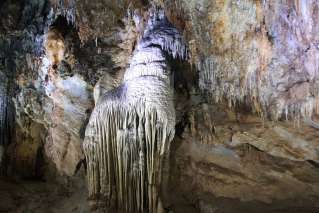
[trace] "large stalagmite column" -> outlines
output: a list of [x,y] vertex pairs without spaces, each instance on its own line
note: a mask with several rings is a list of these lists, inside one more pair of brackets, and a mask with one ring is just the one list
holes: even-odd
[[179,33],[167,20],[162,11],[156,11],[150,16],[146,30],[133,55],[130,65],[125,74],[123,82],[120,86],[104,94],[99,100],[92,114],[86,130],[86,135],[84,143],[84,150],[88,166],[88,181],[90,198],[104,202],[107,207],[118,212],[158,212],[161,207],[159,193],[164,156],[168,153],[171,142],[174,136],[175,126],[175,112],[173,102],[173,93],[170,70],[166,59],[167,54],[176,57],[184,58],[186,54],[186,48]]

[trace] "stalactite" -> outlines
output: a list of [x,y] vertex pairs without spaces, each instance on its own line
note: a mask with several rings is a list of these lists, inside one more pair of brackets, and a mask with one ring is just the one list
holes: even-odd
[[130,66],[125,73],[123,82],[119,87],[107,92],[104,96],[100,97],[92,114],[86,130],[86,135],[84,143],[84,150],[88,165],[89,198],[103,200],[109,208],[115,208],[119,212],[159,212],[161,207],[160,192],[162,167],[164,157],[167,153],[175,131],[175,112],[173,104],[173,94],[170,76],[170,70],[165,58],[167,52],[174,57],[184,58],[188,55],[180,34],[167,20],[162,11],[155,11],[151,16],[144,34],[133,55]]
[[57,17],[60,15],[64,16],[70,25],[71,23],[73,26],[76,22],[76,1],[74,0],[51,0],[52,5],[55,11],[52,10],[50,16],[53,16],[53,12],[56,18]]

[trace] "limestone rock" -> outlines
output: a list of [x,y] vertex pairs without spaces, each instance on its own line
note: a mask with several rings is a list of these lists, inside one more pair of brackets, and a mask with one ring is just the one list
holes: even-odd
[[296,161],[304,161],[309,160],[313,161],[318,162],[318,147],[319,143],[317,139],[318,131],[302,125],[302,132],[293,127],[277,125],[272,127],[265,129],[263,133],[253,134],[246,132],[239,132],[235,133],[232,137],[231,146],[239,146],[243,144],[249,144],[257,148],[262,151],[266,152],[274,156],[288,159]]
[[[94,106],[93,95],[98,106],[98,97],[123,83],[123,76],[131,63],[137,65],[136,71],[148,72],[146,66],[152,59],[135,60],[131,57],[139,47],[149,16],[148,9],[153,6],[163,7],[170,21],[188,43],[190,64],[168,61],[169,69],[174,71],[174,108],[176,112],[176,136],[171,147],[169,165],[163,166],[163,184],[171,189],[163,192],[163,207],[170,212],[237,212],[318,212],[319,183],[318,164],[318,131],[319,127],[318,80],[318,16],[319,11],[317,1],[229,0],[123,0],[119,1],[105,0],[78,1],[72,0],[7,0],[0,2],[0,128],[0,162],[15,174],[34,178],[39,164],[44,163],[37,156],[49,157],[44,178],[69,180],[68,184],[78,183],[70,177],[64,179],[58,175],[54,176],[49,171],[58,169],[58,173],[73,177],[79,167],[84,168],[82,145],[86,126]],[[39,199],[45,203],[52,203],[50,197],[59,198],[59,193],[21,192],[21,187],[1,188],[8,191],[3,193],[4,201],[0,203],[0,211],[18,212],[14,205],[21,203],[20,211],[35,210]],[[63,37],[65,48],[64,55],[59,57],[59,66],[54,70],[49,70],[50,63],[44,48],[45,36],[52,25],[66,28],[67,33]],[[41,206],[41,210],[62,212],[81,211],[63,199],[62,204],[69,207]],[[141,48],[146,51],[151,48],[153,43],[160,42],[162,34],[160,31]],[[17,195],[9,191],[13,189],[23,194],[23,202],[16,202]],[[131,131],[121,130],[120,139],[131,137]],[[70,202],[85,202],[85,198],[74,196]],[[141,85],[141,92],[153,85]],[[97,211],[103,211],[103,207],[99,205]],[[177,47],[172,41],[169,46]],[[37,193],[44,196],[32,196]]]
[[123,83],[117,87],[105,93],[98,101],[95,107],[86,130],[84,145],[84,150],[88,166],[88,182],[90,199],[95,200],[105,205],[110,211],[129,212],[164,212],[161,196],[161,188],[163,187],[162,172],[165,163],[164,161],[170,150],[170,144],[175,134],[175,111],[173,105],[173,98],[171,76],[171,72],[166,55],[170,55],[174,58],[184,59],[186,55],[186,48],[180,35],[176,28],[169,23],[163,11],[152,8],[148,22],[143,36],[139,42],[124,76]]
[[171,200],[180,195],[173,192],[178,191],[184,196],[191,200],[197,198],[206,202],[211,198],[218,198],[225,197],[246,202],[264,202],[268,203],[285,202],[295,199],[301,199],[305,202],[313,202],[312,197],[319,196],[317,163],[318,157],[316,149],[318,143],[317,138],[318,134],[316,129],[303,126],[301,131],[293,126],[286,123],[276,123],[276,125],[267,122],[263,122],[257,117],[246,115],[233,115],[222,109],[211,106],[200,105],[192,111],[189,123],[181,136],[174,141],[171,153],[171,165],[175,165],[171,169]]
[[52,122],[52,127],[49,128],[49,133],[45,147],[46,154],[51,158],[56,165],[59,171],[68,175],[73,175],[79,162],[84,158],[82,151],[82,143],[85,127],[88,120],[89,113],[92,106],[92,97],[88,89],[87,83],[82,80],[79,76],[75,75],[75,76],[64,79],[58,77],[55,81],[50,83],[47,88],[47,92],[52,100],[54,105],[51,116]]
[[318,91],[317,87],[318,69],[316,61],[319,55],[319,51],[317,47],[318,33],[319,26],[316,20],[318,16],[317,4],[313,1],[286,1],[282,2],[268,1],[253,1],[247,0],[235,1],[193,0],[195,1],[182,0],[168,1],[162,0],[168,11],[175,11],[172,20],[184,20],[184,28],[185,34],[188,39],[192,55],[192,60],[197,66],[199,70],[199,85],[205,91],[211,93],[212,99],[217,102],[227,102],[229,106],[244,104],[248,105],[256,112],[266,117],[270,116],[276,120],[286,114],[292,117],[304,116],[309,118],[317,109],[317,101]]

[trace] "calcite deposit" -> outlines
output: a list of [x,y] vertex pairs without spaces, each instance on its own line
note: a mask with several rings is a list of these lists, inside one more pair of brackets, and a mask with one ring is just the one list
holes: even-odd
[[[319,150],[318,59],[319,5],[316,0],[120,0],[24,0],[2,0],[0,4],[0,195],[0,212],[105,212],[108,206],[128,212],[157,212],[158,202],[164,212],[238,213],[245,212],[319,212]],[[153,16],[167,16],[167,24],[151,25]],[[146,149],[146,142],[165,146],[152,152]],[[152,108],[161,111],[156,113],[141,113]],[[144,191],[152,185],[156,193]],[[154,161],[162,161],[159,167]]]
[[173,104],[173,92],[171,78],[171,71],[165,54],[171,55],[174,59],[178,58],[185,59],[187,54],[186,48],[179,33],[168,21],[163,11],[158,11],[154,9],[151,13],[143,36],[137,45],[129,66],[124,75],[123,83],[111,90],[105,92],[98,100],[87,127],[84,148],[88,165],[88,173],[89,195],[91,199],[96,199],[106,204],[108,208],[113,208],[113,211],[134,212],[164,212],[160,194],[162,184],[162,173],[165,157],[169,154],[170,144],[175,134],[175,112]]
[[190,1],[176,0],[178,1],[164,1],[167,10],[175,10],[184,21],[185,33],[188,38],[193,59],[199,70],[199,87],[209,93],[212,99],[217,102],[227,102],[229,106],[247,105],[255,112],[266,118],[277,119],[288,117],[295,119],[302,117],[310,117],[317,113],[317,98],[318,94],[317,85],[317,68],[318,48],[316,47],[318,26],[316,19],[318,15],[318,4],[314,1],[252,1],[248,0],[234,1],[214,1],[210,0]]

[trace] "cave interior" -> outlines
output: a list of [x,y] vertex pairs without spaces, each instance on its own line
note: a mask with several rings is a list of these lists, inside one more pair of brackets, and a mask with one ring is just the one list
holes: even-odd
[[108,212],[133,213],[319,213],[319,3],[315,0],[253,1],[249,0],[0,0],[0,135],[0,212],[11,213],[74,213],[104,213]]

